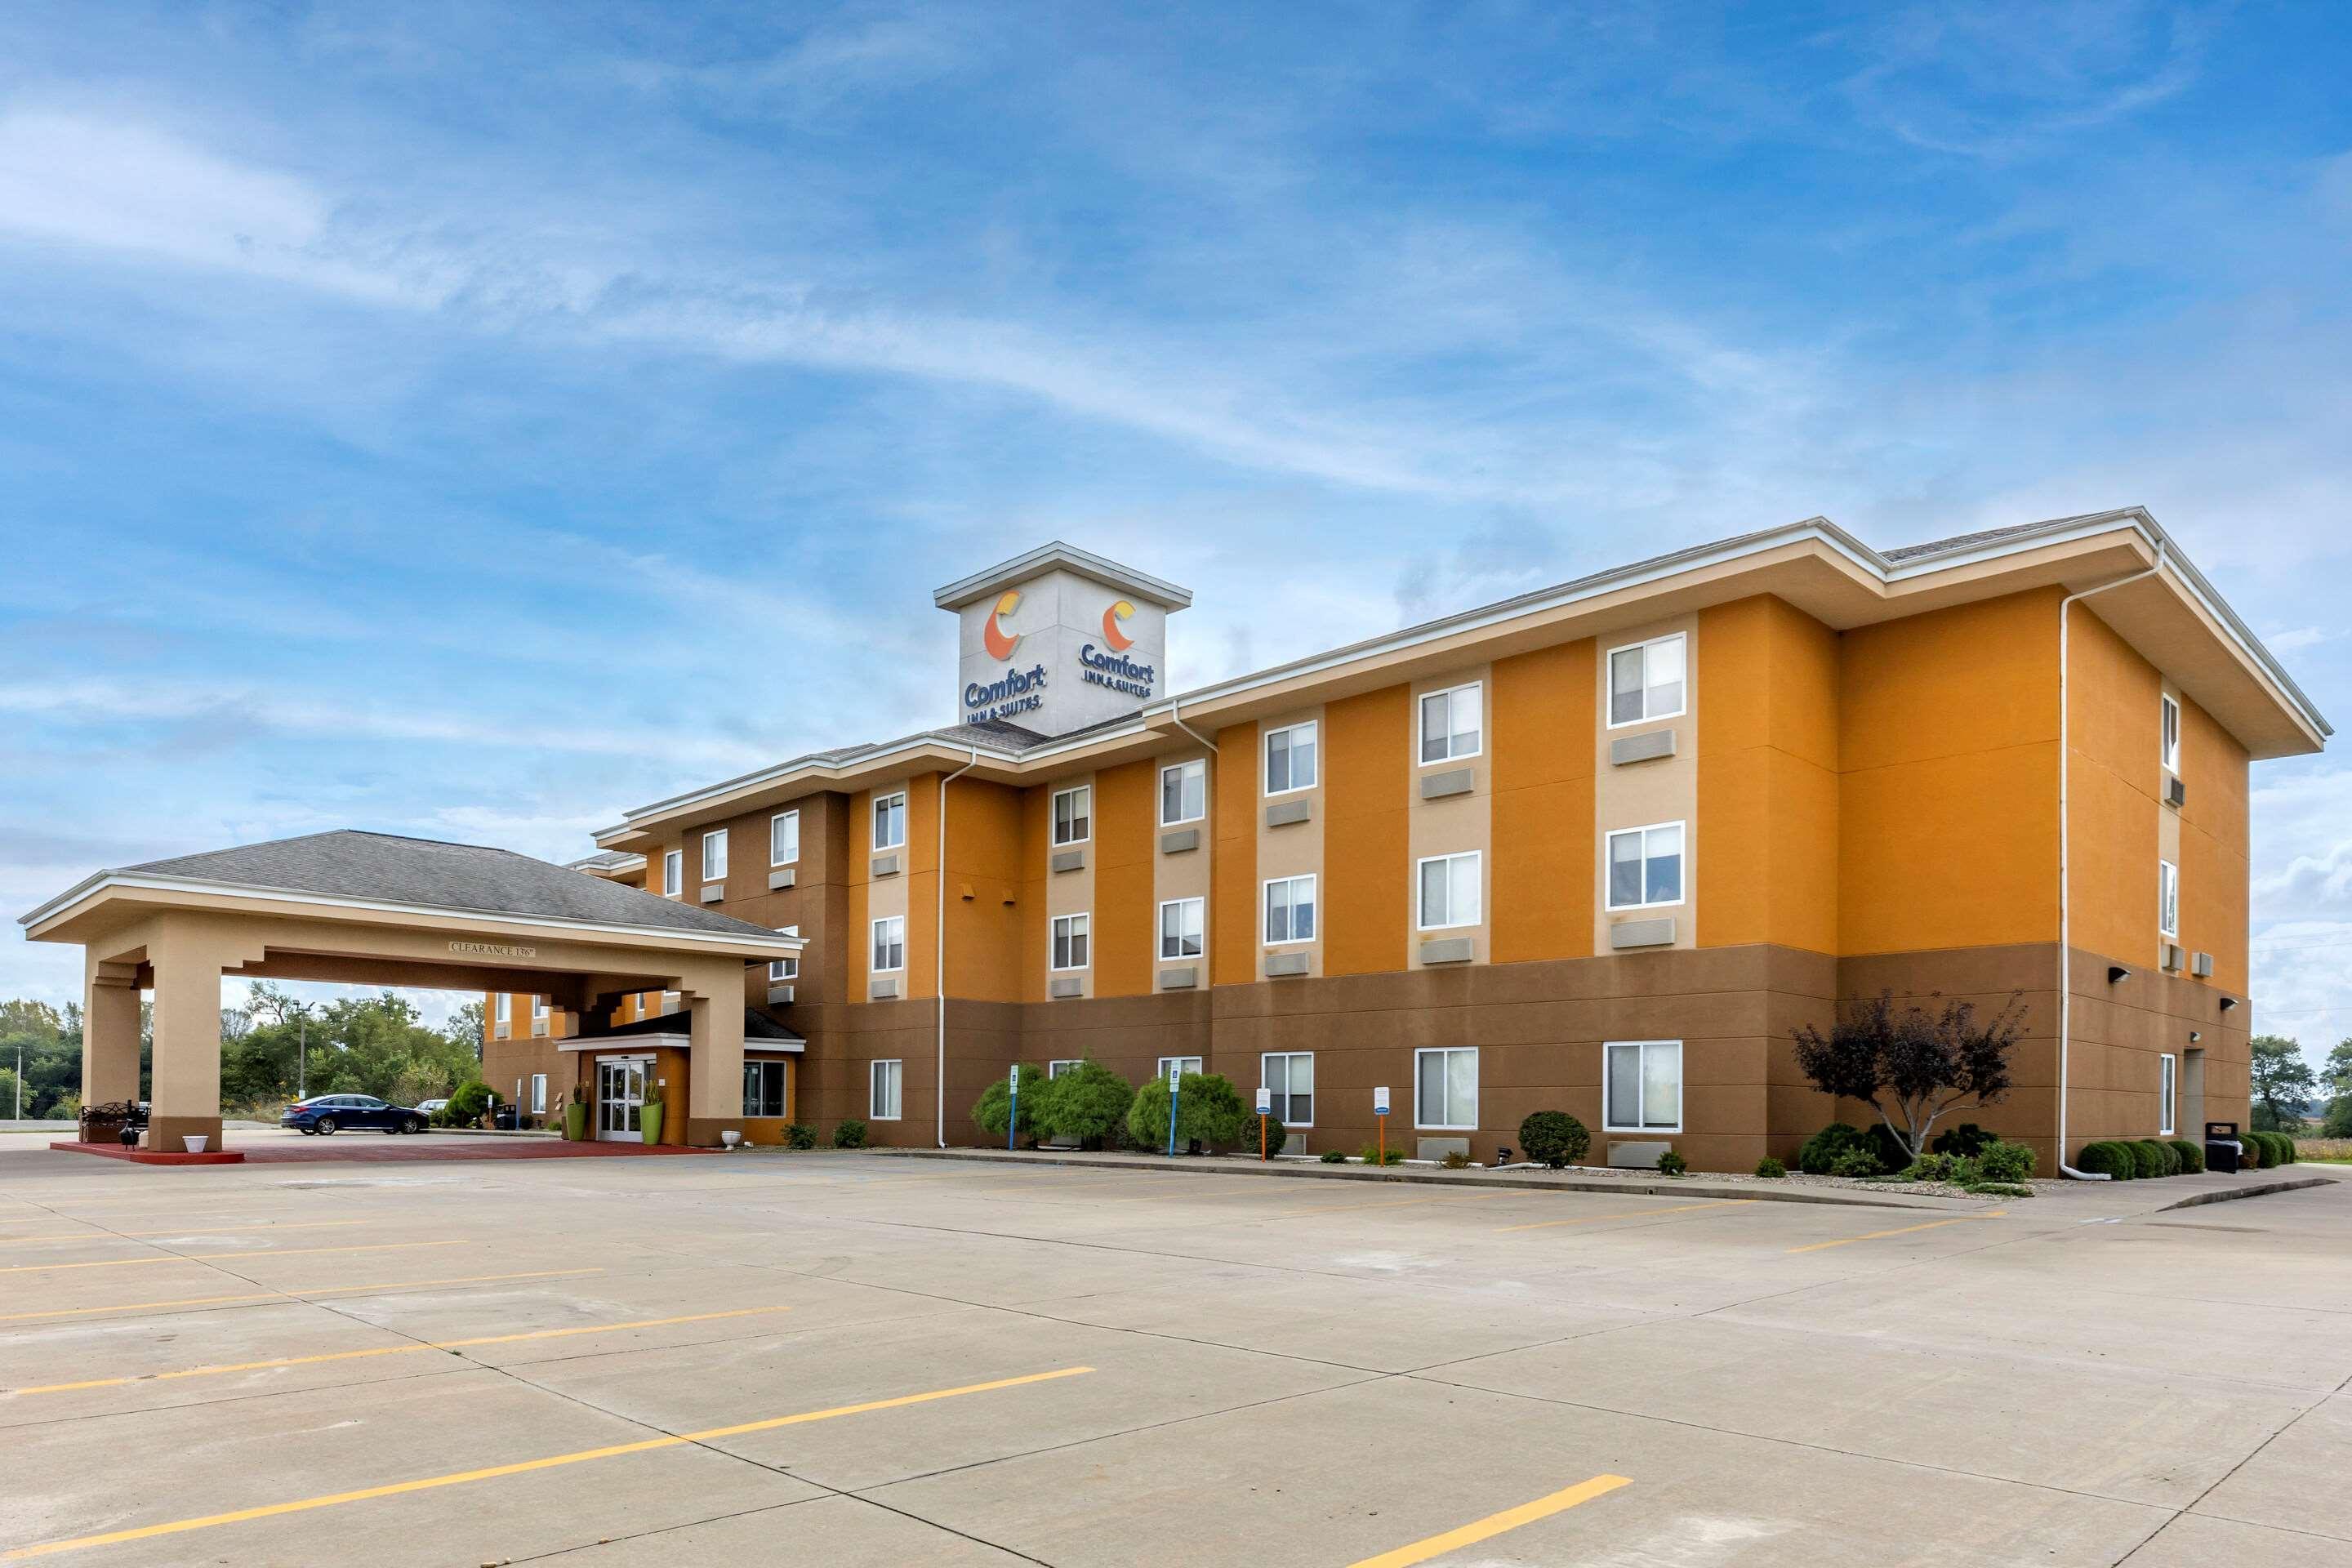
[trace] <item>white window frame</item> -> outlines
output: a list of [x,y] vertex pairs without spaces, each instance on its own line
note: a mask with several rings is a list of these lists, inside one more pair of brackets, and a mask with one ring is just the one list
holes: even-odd
[[[1260,753],[1262,794],[1267,798],[1304,792],[1315,788],[1320,782],[1320,754],[1318,725],[1314,720],[1266,730],[1261,739]],[[1296,737],[1302,732],[1307,736],[1312,759],[1309,770],[1311,776],[1306,784],[1290,783],[1279,789],[1273,787],[1271,777],[1271,758],[1273,742],[1276,737]],[[1290,741],[1287,754],[1292,760],[1289,773],[1296,779],[1297,742]]]
[[547,1110],[548,1099],[548,1074],[537,1073],[530,1076],[530,1113],[544,1115]]
[[1288,1063],[1294,1059],[1304,1058],[1309,1063],[1310,1080],[1314,1074],[1314,1052],[1269,1052],[1261,1054],[1260,1086],[1268,1086],[1267,1064],[1276,1059],[1286,1061],[1285,1087],[1282,1092],[1282,1114],[1276,1119],[1286,1129],[1311,1129],[1314,1125],[1313,1116],[1314,1098],[1320,1090],[1312,1088],[1306,1093],[1310,1102],[1308,1118],[1302,1121],[1292,1121],[1287,1114],[1294,1098],[1288,1087],[1290,1081]]
[[[1482,680],[1463,683],[1451,687],[1421,691],[1415,694],[1416,756],[1418,765],[1423,767],[1441,766],[1483,755],[1486,729]],[[1475,749],[1460,752],[1451,752],[1452,738],[1451,715],[1454,697],[1465,692],[1474,693],[1479,710],[1478,743]],[[1439,757],[1429,757],[1427,750],[1426,702],[1438,696],[1448,698],[1448,754]]]
[[1157,1059],[1156,1077],[1164,1081],[1167,1076],[1170,1062],[1190,1063],[1183,1070],[1198,1075],[1205,1070],[1204,1058],[1194,1056],[1179,1057],[1162,1057]]
[[[1091,960],[1091,929],[1090,911],[1076,911],[1053,917],[1049,923],[1049,970],[1055,973],[1076,973],[1089,968]],[[1070,963],[1059,962],[1066,946],[1075,950],[1081,943],[1085,949],[1085,956],[1080,962]]]
[[[1193,758],[1160,768],[1160,825],[1164,827],[1177,826],[1204,820],[1207,805],[1206,759]],[[1196,771],[1199,776],[1202,809],[1194,815],[1171,818],[1166,815],[1168,807],[1168,780],[1171,774],[1179,776],[1178,805],[1181,808],[1184,778]]]
[[663,895],[673,898],[681,897],[683,890],[683,850],[679,848],[665,851],[663,858]]
[[2159,1058],[2159,1135],[2168,1137],[2177,1134],[2177,1057],[2171,1053],[2161,1053]]
[[[868,1121],[898,1121],[903,1118],[903,1058],[877,1058],[869,1062],[869,1100]],[[890,1110],[882,1110],[882,1096],[877,1092],[887,1079]]]
[[[1681,1133],[1684,1129],[1684,1111],[1686,1085],[1683,1069],[1687,1060],[1683,1040],[1675,1039],[1604,1042],[1602,1048],[1601,1097],[1601,1116],[1604,1132],[1634,1134]],[[1637,1095],[1646,1089],[1646,1054],[1651,1048],[1673,1047],[1678,1053],[1675,1111],[1672,1125],[1619,1125],[1610,1120],[1610,1066],[1615,1052],[1633,1051]]]
[[[872,964],[870,973],[901,973],[905,968],[905,916],[875,917],[870,922],[869,961]],[[887,965],[874,961],[885,957],[889,947],[897,947],[898,963]],[[886,927],[889,930],[892,940],[885,941]]]
[[[744,1064],[745,1075],[748,1079],[755,1071],[764,1079],[772,1068],[782,1081],[780,1102],[787,1109],[774,1113],[780,1117],[788,1113],[791,1100],[791,1074],[786,1059],[774,1058],[747,1058]],[[752,1110],[753,1097],[747,1083],[742,1114],[747,1117],[766,1117],[769,1113],[763,1110]],[[760,1097],[764,1101],[764,1090]]]
[[[799,830],[800,809],[793,808],[772,815],[770,826],[771,867],[775,868],[796,864],[799,858],[800,838]],[[780,858],[776,851],[778,824],[789,823],[790,853]]]
[[[906,842],[908,797],[906,792],[902,790],[877,795],[873,799],[871,817],[872,849],[877,852],[904,847]],[[897,837],[887,842],[883,841],[884,824],[892,818],[894,805]]]
[[[1475,1065],[1478,1058],[1478,1047],[1471,1047],[1416,1048],[1414,1055],[1413,1084],[1415,1128],[1419,1130],[1468,1131],[1477,1131],[1477,1122],[1435,1121],[1425,1120],[1421,1100],[1422,1058],[1433,1055],[1469,1054]],[[1473,1096],[1483,1098],[1482,1073],[1481,1080]]]
[[[1262,946],[1291,946],[1308,945],[1319,940],[1321,932],[1319,914],[1319,891],[1317,874],[1309,873],[1268,879],[1262,882],[1259,905]],[[1312,934],[1304,937],[1291,936],[1276,939],[1270,936],[1270,889],[1276,884],[1297,885],[1306,883],[1310,892],[1309,905],[1314,910]],[[1298,902],[1294,892],[1290,907],[1296,910]]]
[[495,995],[493,1012],[494,1037],[500,1038],[509,1037],[512,1017],[511,994],[499,993]]
[[[1423,858],[1415,863],[1413,895],[1418,930],[1424,931],[1480,927],[1484,922],[1483,854],[1477,850]],[[1454,915],[1452,867],[1454,862],[1468,861],[1473,868],[1474,897],[1478,908],[1469,920],[1450,918]],[[1447,919],[1432,922],[1426,904],[1425,869],[1433,864],[1447,865]]]
[[[1606,728],[1612,730],[1681,717],[1687,712],[1691,682],[1690,653],[1686,633],[1679,631],[1609,648],[1601,664],[1603,711],[1609,717]],[[1681,704],[1670,711],[1648,712],[1647,649],[1669,643],[1683,643],[1684,675]],[[1615,657],[1620,653],[1638,650],[1643,654],[1643,683],[1641,689],[1645,710],[1640,717],[1621,721],[1613,719],[1613,670]]]
[[[1202,895],[1160,901],[1159,905],[1158,953],[1160,962],[1170,962],[1205,957],[1205,899]],[[1168,910],[1180,908],[1196,906],[1199,911],[1199,946],[1197,952],[1169,952]],[[1180,949],[1186,936],[1180,926],[1177,940]]]
[[1081,1064],[1082,1058],[1057,1058],[1048,1060],[1046,1075],[1049,1081],[1059,1077],[1065,1072]]
[[771,960],[768,966],[768,980],[772,984],[796,981],[799,973],[799,956],[794,956]]
[[551,1031],[551,1012],[548,998],[541,995],[533,995],[530,1012],[533,1037],[544,1037]]
[[[701,838],[701,879],[706,882],[724,880],[728,874],[730,833],[726,827],[705,832]],[[716,864],[714,868],[714,847]]]
[[[1054,791],[1049,805],[1049,837],[1053,847],[1057,849],[1085,844],[1091,840],[1091,785],[1081,784]],[[1086,830],[1067,838],[1062,837],[1063,827],[1060,807],[1063,800],[1080,796],[1072,816],[1084,824]]]
[[2159,761],[2162,767],[2177,775],[2179,772],[2182,716],[2179,703],[2168,694],[2160,694],[2159,726]]
[[2179,867],[2172,861],[2159,858],[2158,897],[2158,930],[2160,935],[2177,941],[2179,934],[2179,910],[2180,893]]
[[[1686,820],[1674,820],[1604,831],[1601,847],[1601,870],[1605,910],[1612,912],[1678,907],[1687,901],[1691,882],[1690,836]],[[1614,863],[1612,840],[1629,834],[1643,835],[1642,882],[1644,894],[1648,888],[1646,837],[1650,832],[1671,827],[1681,832],[1680,875],[1676,897],[1671,900],[1626,903],[1615,902],[1611,872]]]
[[661,1000],[660,1004],[662,1015],[667,1015],[679,1010],[683,1004],[682,991],[665,990],[659,993]]

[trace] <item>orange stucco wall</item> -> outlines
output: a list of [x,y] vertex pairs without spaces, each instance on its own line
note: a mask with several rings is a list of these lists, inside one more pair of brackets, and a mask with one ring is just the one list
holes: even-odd
[[843,873],[847,893],[847,982],[845,1002],[861,1005],[867,1001],[872,962],[872,942],[869,921],[871,791],[860,791],[849,797],[849,847]]
[[1491,706],[1495,742],[1492,767],[1491,953],[1496,963],[1591,955],[1594,922],[1588,899],[1563,894],[1592,886],[1596,848],[1594,816],[1595,642],[1590,638],[1493,661]]
[[1402,970],[1406,964],[1410,885],[1408,814],[1412,739],[1411,690],[1401,685],[1331,702],[1325,709],[1324,940],[1322,969],[1328,975]]
[[2215,986],[2242,995],[2249,984],[2250,868],[2248,830],[2249,759],[2244,749],[2196,704],[2183,699],[2181,766],[2188,795],[2181,811],[2181,939],[2189,947],[2213,954]]
[[1215,735],[1217,752],[1211,760],[1213,804],[1211,812],[1215,850],[1209,912],[1212,980],[1214,984],[1242,984],[1256,979],[1257,931],[1256,902],[1257,782],[1253,762],[1257,745],[1258,725],[1248,723],[1223,728]]
[[1096,996],[1139,995],[1151,992],[1153,956],[1155,952],[1153,881],[1158,846],[1155,829],[1157,763],[1149,759],[1098,771],[1094,783],[1095,888],[1092,918],[1093,992]]
[[1001,1002],[1023,1001],[1022,879],[1024,791],[965,778],[948,786],[948,984],[950,996]]
[[2087,604],[2070,611],[2069,724],[2073,754],[2069,780],[2072,942],[2079,949],[2145,963],[2158,939],[2158,892],[2157,867],[2160,780],[2158,673],[2099,619]]
[[1020,1000],[1037,1003],[1046,999],[1049,935],[1047,885],[1049,870],[1050,802],[1054,785],[1043,783],[1023,790],[1021,798],[1019,937]]

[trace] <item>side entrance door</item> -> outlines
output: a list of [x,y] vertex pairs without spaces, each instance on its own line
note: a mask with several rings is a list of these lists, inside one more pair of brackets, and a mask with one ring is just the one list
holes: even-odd
[[597,1140],[642,1142],[641,1115],[644,1098],[646,1062],[641,1058],[604,1058],[597,1060]]

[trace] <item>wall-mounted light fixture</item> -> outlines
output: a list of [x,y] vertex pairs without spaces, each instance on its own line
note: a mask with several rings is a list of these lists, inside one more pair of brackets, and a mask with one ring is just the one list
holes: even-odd
[[2109,965],[2107,972],[2109,984],[2118,984],[2130,978],[2132,973],[2126,968],[2120,965]]
[[2221,1011],[2225,1013],[2236,1007],[2239,1004],[2238,999],[2232,996],[2223,995],[2220,998],[2220,1006]]
[[2201,1032],[2192,1029],[2189,1035],[2189,1038],[2191,1043],[2201,1041]]

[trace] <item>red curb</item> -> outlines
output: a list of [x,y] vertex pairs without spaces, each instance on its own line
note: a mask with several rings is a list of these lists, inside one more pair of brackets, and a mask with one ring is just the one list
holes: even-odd
[[85,1153],[151,1165],[206,1165],[245,1163],[248,1157],[244,1152],[233,1151],[211,1151],[196,1153],[146,1150],[121,1145],[73,1141],[52,1141],[48,1146],[53,1150]]
[[193,1154],[142,1150],[70,1141],[51,1142],[49,1148],[155,1165],[334,1163],[447,1163],[484,1160],[530,1160],[719,1154],[719,1150],[682,1146],[562,1142],[494,1142],[485,1140],[480,1147],[436,1146],[424,1148],[367,1144],[226,1151]]

